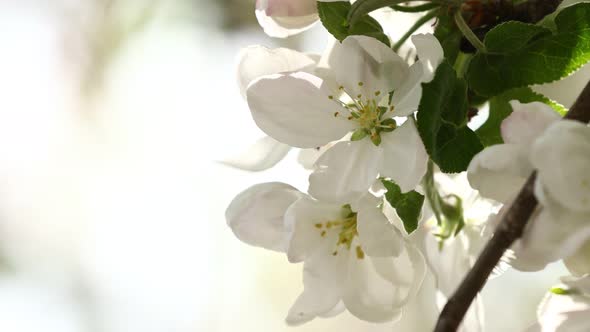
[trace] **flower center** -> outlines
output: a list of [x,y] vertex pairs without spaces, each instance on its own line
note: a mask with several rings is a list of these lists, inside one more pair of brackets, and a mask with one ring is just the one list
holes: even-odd
[[[358,236],[357,225],[357,213],[352,211],[350,205],[348,204],[342,207],[342,219],[327,221],[315,224],[315,227],[319,230],[321,238],[325,238],[329,232],[338,232],[336,247],[332,254],[334,256],[338,255],[339,250],[342,248],[350,250],[355,236]],[[360,245],[355,247],[357,259],[364,259],[364,253]]]
[[[344,87],[340,85],[339,90],[342,94],[342,99],[336,99],[347,112],[335,112],[333,117],[341,117],[345,116],[349,120],[358,123],[358,129],[354,131],[351,140],[353,141],[362,139],[368,135],[375,145],[379,145],[381,141],[380,132],[391,132],[398,126],[393,118],[389,117],[394,110],[394,106],[379,106],[379,102],[382,98],[380,91],[376,91],[373,96],[363,98],[359,93],[356,97],[346,91]],[[333,101],[335,97],[331,95],[327,97]],[[358,86],[363,86],[364,82],[358,82]]]

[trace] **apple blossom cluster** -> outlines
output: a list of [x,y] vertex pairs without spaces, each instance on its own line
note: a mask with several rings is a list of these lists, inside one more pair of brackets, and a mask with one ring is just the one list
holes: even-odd
[[[255,16],[268,36],[283,38],[302,32],[319,21],[332,36],[322,54],[311,54],[287,48],[247,47],[237,56],[238,85],[255,123],[266,135],[245,155],[225,163],[255,172],[273,167],[294,148],[299,148],[299,162],[310,171],[306,193],[280,181],[254,185],[237,195],[226,210],[226,220],[236,237],[245,243],[285,254],[290,263],[303,263],[303,290],[287,314],[286,323],[296,326],[319,317],[330,317],[346,311],[367,322],[393,322],[400,331],[432,331],[445,299],[451,296],[476,260],[506,210],[532,172],[538,173],[534,191],[539,204],[523,235],[495,269],[494,277],[510,266],[523,271],[540,271],[548,264],[562,259],[573,276],[564,279],[563,294],[551,294],[545,301],[537,324],[530,331],[562,331],[546,317],[558,316],[581,331],[590,325],[580,317],[590,309],[590,132],[587,124],[561,118],[567,109],[530,88],[534,85],[563,79],[590,59],[590,3],[565,4],[545,10],[542,19],[525,11],[516,19],[484,1],[426,1],[414,2],[370,0],[256,0]],[[427,12],[393,45],[382,27],[396,22],[377,20],[369,14],[374,11]],[[484,331],[482,300],[477,297],[460,327],[465,332]],[[432,33],[416,33],[417,28],[435,18]],[[403,58],[397,52],[404,43],[416,56]],[[513,5],[511,14],[534,7]],[[487,108],[488,119],[473,116]],[[552,303],[570,300],[572,308]]]

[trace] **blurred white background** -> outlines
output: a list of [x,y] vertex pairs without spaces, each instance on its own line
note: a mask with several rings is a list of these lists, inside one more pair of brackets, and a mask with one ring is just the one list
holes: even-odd
[[[228,331],[404,331],[389,324],[375,325],[362,322],[347,314],[328,320],[317,320],[298,328],[287,328],[282,319],[301,289],[301,265],[290,265],[283,256],[239,243],[225,224],[224,211],[233,196],[253,183],[268,181],[284,181],[306,190],[306,174],[295,162],[295,152],[273,169],[262,173],[249,173],[224,166],[216,162],[239,154],[262,135],[253,122],[235,83],[234,57],[241,47],[257,43],[269,46],[286,45],[320,53],[328,37],[320,27],[286,42],[266,37],[254,22],[253,0],[196,1],[88,0],[0,0],[0,332],[149,332]],[[536,305],[563,270],[560,266],[552,266],[547,272],[533,275],[511,271],[490,282],[484,293],[489,331],[519,331],[533,321]],[[551,96],[569,105],[589,75],[587,70],[566,81],[561,88],[541,88]],[[391,33],[401,35],[405,30],[393,27]]]

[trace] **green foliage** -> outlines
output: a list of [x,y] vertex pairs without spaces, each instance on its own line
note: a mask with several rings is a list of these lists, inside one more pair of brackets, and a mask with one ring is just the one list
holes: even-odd
[[489,116],[485,123],[475,131],[485,146],[504,143],[501,136],[500,126],[503,120],[511,114],[513,110],[509,103],[512,100],[517,100],[523,103],[528,103],[537,101],[542,102],[550,106],[557,112],[564,116],[567,110],[561,105],[542,95],[535,92],[527,87],[509,90],[503,93],[490,99],[489,104]]
[[457,77],[455,71],[445,60],[438,68],[432,82],[423,84],[423,91],[417,115],[418,130],[430,157],[444,173],[456,173],[466,170],[473,156],[483,149],[481,142],[475,133],[467,127],[467,111],[468,107],[467,94],[467,83],[462,79]]
[[477,54],[472,60],[467,74],[467,78],[471,89],[484,96],[495,96],[509,89],[551,82],[568,76],[590,60],[590,3],[582,3],[562,9],[555,17],[555,31],[543,26],[511,21],[497,26],[487,33],[484,42],[487,52]]
[[460,31],[457,27],[451,15],[440,15],[437,19],[437,24],[434,30],[434,35],[438,40],[441,44],[444,51],[445,56],[449,63],[454,63],[457,57],[459,50],[462,35]]
[[319,2],[318,0],[317,4],[319,16],[321,21],[324,26],[337,40],[341,41],[351,35],[362,35],[372,37],[382,42],[388,46],[391,46],[389,38],[385,35],[381,26],[376,20],[369,16],[365,16],[359,19],[353,26],[348,23],[347,17],[351,9],[351,5],[348,1],[328,2]]
[[402,221],[405,229],[408,234],[410,234],[417,229],[422,207],[424,202],[424,196],[414,190],[406,193],[402,193],[400,187],[395,183],[390,180],[381,180],[387,190],[385,198],[396,211],[396,212]]

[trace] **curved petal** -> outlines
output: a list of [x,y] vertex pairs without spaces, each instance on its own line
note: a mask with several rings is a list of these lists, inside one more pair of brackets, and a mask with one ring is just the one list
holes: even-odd
[[394,332],[427,331],[433,331],[439,315],[439,309],[437,305],[437,299],[438,293],[432,273],[427,273],[419,291],[414,298],[410,300],[404,308],[400,321],[396,322],[393,330]]
[[397,88],[401,84],[408,73],[408,66],[403,59],[392,50],[385,45],[374,38],[354,35],[355,36],[349,36],[340,43],[337,43],[331,51],[330,58],[326,60],[334,73],[334,77],[337,83],[344,87],[344,90],[354,98],[358,98],[358,95],[362,95],[362,99],[373,98],[378,90],[381,96],[385,96],[391,91]]
[[317,12],[316,0],[257,0],[256,4],[256,8],[260,10],[264,10],[268,16],[287,17],[303,16],[312,14]]
[[587,223],[587,216],[573,214],[563,210],[558,212],[550,209],[544,209],[537,218],[533,219],[528,225],[522,238],[518,240],[512,248],[516,257],[511,266],[522,271],[537,271],[542,269],[548,264],[557,260],[569,257],[574,254],[590,240],[590,224]]
[[381,154],[377,148],[367,139],[351,142],[339,142],[329,149],[317,160],[314,172],[310,175],[309,180],[310,185],[308,192],[314,197],[323,201],[345,204],[351,203],[359,198],[367,192],[377,177],[382,158]]
[[543,300],[538,308],[537,317],[538,322],[534,325],[528,328],[525,332],[581,332],[590,330],[590,320],[587,319],[590,314],[590,302],[587,297],[576,295],[561,295],[548,293]]
[[259,24],[263,29],[266,34],[272,37],[285,38],[299,33],[309,28],[318,21],[318,17],[315,6],[316,0],[257,0],[255,14]]
[[470,163],[467,172],[469,182],[472,187],[480,192],[482,196],[506,203],[515,195],[522,186],[533,169],[528,158],[525,148],[514,144],[501,144],[488,147],[475,156]]
[[437,68],[444,58],[444,53],[441,45],[434,35],[430,34],[417,34],[411,37],[412,43],[415,45],[420,64],[423,66],[424,72],[422,82],[430,82],[433,78]]
[[273,167],[287,155],[291,148],[290,146],[279,142],[268,136],[260,139],[251,146],[248,150],[244,152],[238,157],[222,161],[223,164],[236,168],[249,171],[262,171]]
[[303,275],[304,291],[297,299],[291,308],[286,319],[287,324],[292,325],[299,325],[313,319],[318,316],[329,316],[341,312],[341,291],[343,283],[343,278],[346,272],[347,262],[348,264],[346,255],[341,255],[333,256],[320,251],[305,261]]
[[404,116],[408,116],[412,114],[417,110],[422,94],[422,84],[424,72],[423,65],[420,63],[414,63],[409,69],[408,75],[404,80],[401,86],[395,90],[392,100],[392,105],[395,107],[392,115],[400,117]]
[[538,170],[538,177],[549,195],[563,206],[575,211],[590,213],[590,174],[588,170],[590,166],[590,127],[577,121],[564,120],[551,125],[536,141],[532,148],[531,161]]
[[403,193],[415,189],[426,172],[428,157],[424,146],[412,119],[408,119],[404,124],[390,133],[383,133],[380,147],[383,151],[383,164],[380,172],[381,176],[388,177],[394,180],[400,187]]
[[357,212],[357,229],[360,243],[363,250],[367,255],[374,257],[379,257],[398,256],[403,249],[403,238],[397,229],[389,221],[378,206],[381,201],[368,193],[365,198],[359,204],[360,208]]
[[501,128],[502,137],[505,143],[532,144],[535,139],[543,133],[548,126],[560,119],[560,116],[549,106],[543,103],[537,102],[523,104],[513,99],[510,103],[514,111],[506,118],[502,121]]
[[[587,239],[585,243],[572,255],[563,260],[565,265],[572,275],[578,276],[582,276],[590,273],[590,239]],[[590,287],[587,292],[590,294]]]
[[322,155],[331,147],[336,143],[329,143],[325,145],[317,148],[311,149],[303,149],[299,152],[297,160],[305,169],[312,170],[316,162],[320,157]]
[[277,75],[265,76],[256,80],[248,87],[247,98],[253,118],[258,126],[266,133],[277,140],[291,146],[303,148],[313,148],[321,146],[331,141],[340,139],[347,133],[355,128],[353,122],[343,117],[334,117],[336,113],[342,111],[342,107],[334,101],[329,99],[327,95],[320,88],[322,83],[321,79],[304,72],[298,72],[285,75]]
[[570,288],[574,289],[579,292],[586,295],[590,295],[590,275],[586,275],[582,277],[572,277],[570,276],[561,278],[561,281]]
[[[397,287],[378,273],[375,269],[371,258],[366,256],[363,258],[358,258],[353,248],[350,252],[350,260],[342,295],[343,302],[350,313],[360,319],[371,322],[385,322],[400,319],[403,307],[396,305],[400,295]],[[390,260],[393,258],[386,258]]]
[[470,258],[466,248],[460,238],[456,237],[449,239],[444,242],[444,247],[441,249],[437,240],[429,234],[425,244],[425,253],[430,266],[436,278],[437,287],[445,297],[450,297],[454,292],[464,276],[471,268]]
[[251,187],[236,196],[227,208],[225,215],[227,223],[237,237],[244,242],[254,246],[257,246],[272,250],[284,252],[287,246],[285,242],[286,236],[286,231],[283,222],[283,218],[290,205],[300,198],[304,195],[293,187],[283,183],[273,182],[259,184]]
[[314,69],[317,62],[312,55],[310,55],[286,48],[282,48],[270,49],[266,47],[257,45],[244,48],[238,53],[237,68],[237,80],[242,96],[246,98],[246,90],[249,84],[257,78],[268,75],[288,72],[303,71],[308,72]]
[[289,234],[287,255],[290,262],[299,262],[314,254],[322,245],[332,246],[324,254],[328,255],[332,253],[337,241],[338,231],[334,228],[328,228],[322,225],[328,221],[340,220],[342,216],[342,207],[339,205],[321,203],[308,197],[303,197],[291,205],[285,214],[284,221],[286,234]]
[[400,256],[383,258],[369,257],[359,258],[351,255],[348,276],[343,296],[343,300],[348,310],[354,315],[361,319],[374,322],[383,322],[400,318],[400,313],[409,301],[415,298],[426,275],[426,265],[422,255],[413,245],[407,245],[405,250]]

